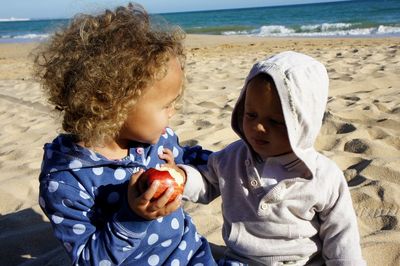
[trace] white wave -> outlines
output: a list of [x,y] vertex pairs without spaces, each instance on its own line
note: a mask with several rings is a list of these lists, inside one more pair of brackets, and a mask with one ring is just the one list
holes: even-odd
[[385,26],[381,25],[377,28],[376,33],[379,34],[387,34],[400,33],[400,27]]
[[259,33],[260,35],[273,34],[282,34],[289,35],[294,33],[295,31],[292,29],[288,28],[284,26],[278,25],[273,25],[269,26],[263,26],[260,28]]
[[9,18],[0,18],[0,22],[7,22],[22,21],[29,21],[32,19],[28,18],[17,18],[11,17]]
[[250,33],[247,31],[226,31],[221,33],[223,34],[221,35],[246,35]]
[[269,26],[263,26],[258,29],[253,30],[249,31],[228,31],[221,33],[224,35],[247,35],[268,36],[278,34],[282,34],[289,35],[294,33],[295,31],[292,29],[279,25],[271,25]]
[[324,32],[334,30],[347,29],[351,27],[353,25],[349,23],[321,23],[323,24],[309,25],[304,25],[299,28],[303,31],[314,31],[318,30],[322,32]]
[[[297,32],[293,29],[280,25],[263,26],[257,29],[250,31],[231,31],[221,33],[224,35],[245,35],[265,37],[285,37],[289,36],[298,37],[317,37],[354,36],[365,36],[388,35],[394,35],[398,36],[400,33],[400,27],[389,26],[385,26],[381,25],[377,27],[365,28],[355,28],[351,29],[350,26],[355,26],[347,23],[337,23],[333,24],[326,23],[318,25],[306,25],[301,27],[301,31]],[[320,29],[317,31],[315,30]]]
[[42,40],[47,38],[51,35],[47,34],[26,34],[22,35],[17,35],[13,36],[9,35],[4,35],[0,37],[0,39],[27,39]]

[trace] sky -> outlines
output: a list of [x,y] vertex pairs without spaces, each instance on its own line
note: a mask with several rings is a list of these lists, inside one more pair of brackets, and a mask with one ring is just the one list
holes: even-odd
[[[107,8],[112,9],[117,6],[126,4],[132,1],[124,0],[0,0],[0,19],[17,18],[70,18],[76,13],[93,13]],[[248,7],[255,7],[281,5],[309,3],[322,2],[331,2],[334,0],[243,0],[183,0],[136,0],[135,2],[144,6],[149,13],[163,13],[188,11],[207,10],[224,9]]]

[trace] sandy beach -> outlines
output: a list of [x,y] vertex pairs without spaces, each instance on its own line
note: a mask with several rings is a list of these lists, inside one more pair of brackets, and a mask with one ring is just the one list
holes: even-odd
[[[171,127],[178,133],[182,144],[199,144],[208,149],[218,150],[237,139],[230,126],[230,115],[249,69],[255,61],[284,50],[294,50],[313,56],[326,65],[330,78],[330,96],[323,127],[316,144],[317,149],[335,161],[344,172],[349,184],[360,230],[363,254],[369,265],[400,266],[400,52],[400,38],[394,38],[274,39],[250,37],[189,35],[187,39],[186,88],[183,107],[171,122]],[[32,60],[30,54],[38,44],[32,43],[0,44],[0,265],[70,265],[61,246],[53,236],[49,221],[41,212],[38,202],[38,177],[42,156],[43,144],[50,141],[60,132],[58,118],[44,98],[39,85],[32,76]],[[208,206],[185,203],[184,207],[192,216],[200,232],[216,245],[223,245],[221,234],[222,215],[220,209],[221,202],[218,198]]]

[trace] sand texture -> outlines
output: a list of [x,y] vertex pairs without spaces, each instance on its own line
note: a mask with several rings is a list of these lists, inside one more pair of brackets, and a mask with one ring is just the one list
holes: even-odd
[[[230,115],[249,69],[255,61],[285,50],[299,51],[313,56],[326,65],[331,80],[328,108],[325,115],[324,125],[315,147],[336,162],[344,172],[350,186],[354,206],[357,214],[362,244],[363,254],[369,265],[400,266],[400,48],[400,38],[370,39],[273,39],[242,37],[206,36],[190,35],[187,39],[186,90],[182,110],[171,120],[171,126],[175,129],[183,144],[199,144],[211,150],[219,150],[237,138],[230,127]],[[0,44],[0,251],[0,265],[69,265],[66,255],[58,242],[53,236],[50,223],[40,210],[38,203],[38,177],[42,156],[43,143],[51,141],[60,131],[59,120],[45,100],[39,86],[34,80],[31,73],[32,65],[29,55],[36,44]],[[184,204],[185,208],[192,216],[200,232],[216,245],[222,245],[220,198],[208,205]]]

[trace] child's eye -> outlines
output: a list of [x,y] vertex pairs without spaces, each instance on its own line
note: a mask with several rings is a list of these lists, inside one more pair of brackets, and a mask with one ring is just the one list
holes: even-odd
[[274,120],[270,120],[271,123],[276,125],[283,126],[281,125],[285,126],[285,122],[283,121]]
[[255,113],[247,112],[245,113],[245,117],[249,119],[253,119],[257,117],[257,115]]

